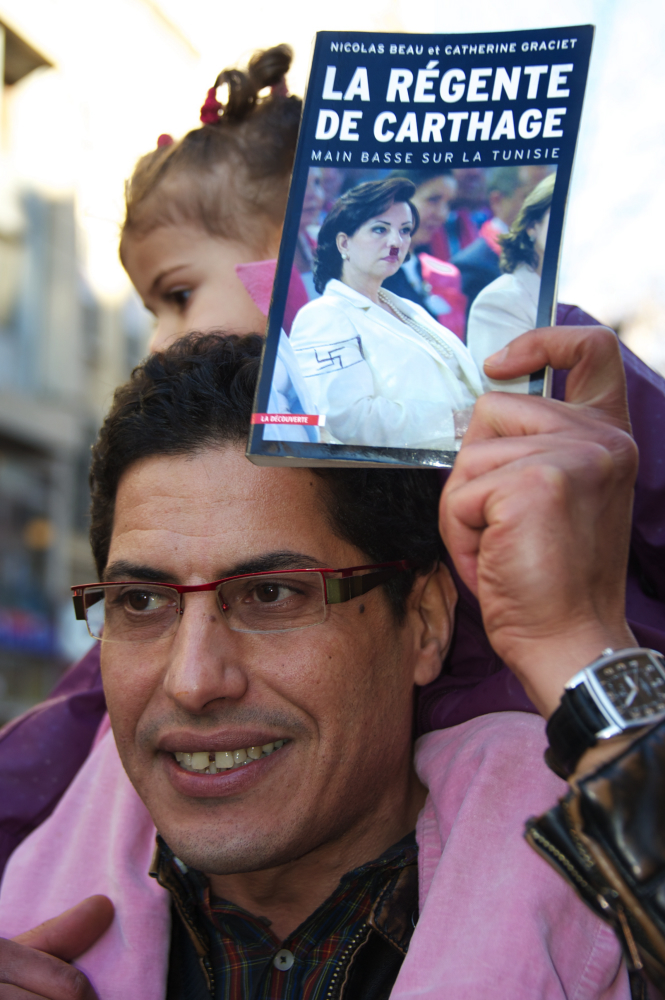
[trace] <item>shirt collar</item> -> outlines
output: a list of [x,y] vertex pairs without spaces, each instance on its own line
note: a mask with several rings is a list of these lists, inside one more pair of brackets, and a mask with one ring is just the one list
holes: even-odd
[[[185,865],[158,834],[156,838],[156,846],[149,872],[181,905],[202,909],[209,917],[210,913],[211,896],[207,877],[202,873]],[[329,898],[331,902],[344,887],[367,878],[380,869],[393,870],[398,881],[403,870],[417,866],[418,848],[414,830],[375,858],[342,875],[337,889]],[[381,931],[388,911],[384,900],[378,900],[376,908],[376,928]],[[234,904],[223,901],[229,910],[248,918],[250,922],[264,923]],[[271,938],[271,933],[266,924],[265,928],[256,927],[257,937]]]
[[369,298],[338,279],[331,279],[325,286],[324,294],[331,294],[345,298],[354,306],[367,311],[376,304]]
[[[352,305],[367,312],[371,309],[378,310],[377,317],[388,323],[398,323],[401,327],[405,326],[402,322],[390,313],[383,309],[366,296],[337,279],[330,279],[325,288],[324,295],[330,293],[336,296],[344,297]],[[386,288],[382,289],[388,299],[394,299],[402,312],[421,323],[425,322],[422,316],[418,314],[414,308],[414,303],[397,295]]]

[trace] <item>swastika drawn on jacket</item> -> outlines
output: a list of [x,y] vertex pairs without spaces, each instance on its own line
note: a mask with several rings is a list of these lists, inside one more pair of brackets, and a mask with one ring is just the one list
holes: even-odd
[[359,336],[344,341],[308,348],[302,348],[295,351],[303,377],[308,378],[329,374],[348,368],[365,361]]

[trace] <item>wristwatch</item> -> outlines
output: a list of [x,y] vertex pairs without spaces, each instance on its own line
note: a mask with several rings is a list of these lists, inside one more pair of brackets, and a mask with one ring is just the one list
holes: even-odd
[[630,729],[655,724],[665,719],[665,657],[657,651],[643,648],[629,648],[617,651],[606,649],[601,656],[567,682],[560,704],[550,718],[546,728],[549,745],[545,758],[550,767],[565,778],[572,773],[583,753],[598,741],[618,735]]

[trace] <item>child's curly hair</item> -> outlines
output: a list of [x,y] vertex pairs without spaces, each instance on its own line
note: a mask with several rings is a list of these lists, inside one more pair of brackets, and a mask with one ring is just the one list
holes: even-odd
[[265,218],[280,226],[283,220],[301,113],[301,99],[287,94],[284,79],[293,58],[291,47],[283,44],[253,54],[246,70],[226,69],[217,78],[214,89],[227,85],[226,102],[219,105],[216,120],[213,110],[213,121],[191,131],[178,141],[159,147],[139,160],[126,187],[126,215],[122,230],[121,257],[126,236],[143,236],[162,225],[190,223],[215,236],[260,245]]

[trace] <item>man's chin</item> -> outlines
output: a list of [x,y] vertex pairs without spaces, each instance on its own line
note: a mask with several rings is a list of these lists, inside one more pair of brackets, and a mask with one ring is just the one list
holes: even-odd
[[209,875],[224,875],[239,874],[276,868],[294,862],[315,848],[310,838],[288,837],[279,837],[274,829],[244,835],[240,832],[235,832],[232,837],[224,838],[200,831],[167,830],[158,831],[178,859],[188,866]]

